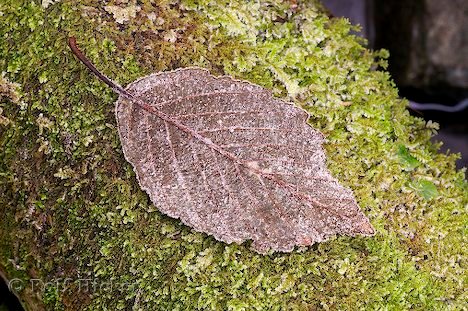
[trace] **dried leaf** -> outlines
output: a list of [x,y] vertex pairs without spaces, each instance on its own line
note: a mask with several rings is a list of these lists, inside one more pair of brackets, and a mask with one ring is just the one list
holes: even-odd
[[306,123],[307,115],[303,110],[273,97],[271,93],[259,86],[225,76],[216,78],[203,69],[190,68],[155,74],[137,80],[124,89],[112,82],[74,51],[85,64],[120,95],[116,105],[116,119],[125,157],[133,166],[141,188],[148,193],[153,203],[164,213],[181,221],[196,230],[212,235],[217,239],[228,243],[252,240],[252,248],[261,253],[271,250],[280,251],[291,251],[296,245],[303,246],[323,241],[336,234],[357,235],[371,235],[375,232],[369,221],[360,210],[350,189],[341,186],[326,168],[322,134]]

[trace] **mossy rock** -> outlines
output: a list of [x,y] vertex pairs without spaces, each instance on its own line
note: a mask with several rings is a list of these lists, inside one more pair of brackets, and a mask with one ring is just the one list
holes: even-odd
[[[466,264],[467,184],[464,171],[456,171],[454,162],[458,155],[437,153],[439,146],[429,142],[438,125],[409,115],[386,71],[385,51],[368,51],[363,40],[351,34],[352,27],[345,19],[329,18],[320,4],[314,1],[166,1],[56,1],[7,0],[0,3],[0,71],[4,72],[1,82],[0,153],[0,269],[29,310],[116,310],[270,310],[367,309],[401,310],[462,309],[466,307]],[[352,189],[362,209],[378,232],[374,237],[336,237],[330,241],[292,252],[260,255],[250,250],[249,244],[228,245],[191,230],[178,221],[162,215],[139,188],[131,166],[124,160],[113,114],[116,95],[86,70],[71,54],[66,43],[68,35],[75,35],[82,48],[99,69],[123,85],[150,73],[191,66],[207,67],[213,74],[226,74],[273,89],[274,94],[304,107],[311,115],[310,123],[325,134],[329,169],[341,182]]]

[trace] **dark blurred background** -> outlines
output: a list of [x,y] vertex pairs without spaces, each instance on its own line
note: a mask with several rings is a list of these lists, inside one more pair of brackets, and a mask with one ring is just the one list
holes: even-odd
[[468,167],[468,0],[441,1],[437,0],[411,0],[407,1],[395,0],[322,0],[333,16],[340,17],[347,17],[352,23],[361,25],[362,30],[359,34],[368,40],[370,49],[384,48],[390,51],[389,70],[400,91],[400,95],[410,100],[410,110],[413,115],[438,122],[440,126],[439,134],[432,140],[443,142],[442,152],[448,150],[462,154],[462,159],[457,161],[457,168]]
[[[453,0],[449,1],[431,0],[388,0],[384,1],[374,0],[322,0],[332,15],[338,17],[347,17],[354,24],[360,24],[362,28],[360,35],[368,39],[369,48],[376,49],[384,48],[390,51],[389,70],[400,91],[400,95],[412,101],[409,108],[414,115],[439,122],[441,127],[439,133],[433,140],[443,142],[442,151],[462,152],[462,159],[456,162],[459,168],[468,167],[468,7],[468,0]],[[10,294],[6,285],[0,278],[0,311],[13,310],[22,310],[16,298]]]
[[0,311],[18,311],[23,310],[23,309],[20,304],[16,297],[11,293],[10,292],[6,283],[2,277],[0,275]]

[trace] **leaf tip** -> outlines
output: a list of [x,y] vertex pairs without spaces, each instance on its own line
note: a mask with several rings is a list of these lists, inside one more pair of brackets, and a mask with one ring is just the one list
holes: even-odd
[[355,232],[362,235],[367,236],[371,236],[375,235],[375,230],[374,228],[368,219],[366,217],[366,219],[357,225],[355,229]]

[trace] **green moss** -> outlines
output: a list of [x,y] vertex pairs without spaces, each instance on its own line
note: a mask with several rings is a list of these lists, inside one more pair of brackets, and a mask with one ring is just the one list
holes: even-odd
[[[116,21],[106,6],[126,6],[116,1],[81,0],[79,5],[70,1],[59,1],[44,8],[39,2],[8,0],[0,5],[0,68],[9,80],[19,84],[23,95],[20,104],[2,97],[0,108],[10,124],[0,126],[0,204],[0,264],[10,277],[39,278],[49,281],[67,277],[72,280],[64,292],[50,286],[40,294],[48,309],[73,309],[77,304],[91,309],[162,309],[297,310],[362,308],[367,309],[461,309],[466,299],[466,248],[463,243],[466,225],[467,187],[463,171],[456,171],[454,164],[457,155],[437,153],[438,146],[428,141],[436,129],[435,125],[409,115],[387,73],[376,69],[386,67],[386,52],[372,52],[364,48],[362,40],[348,33],[352,27],[344,19],[330,19],[315,1],[299,2],[297,8],[287,1],[246,2],[240,1],[126,1],[138,11]],[[138,186],[130,165],[123,159],[113,113],[114,94],[76,61],[66,46],[67,35],[75,35],[86,54],[105,73],[124,85],[147,73],[189,66],[202,66],[217,74],[227,74],[259,84],[307,109],[311,113],[310,123],[325,134],[329,168],[340,181],[352,188],[361,206],[377,230],[377,236],[370,238],[341,237],[289,254],[257,255],[247,245],[228,245],[196,232],[159,213]],[[97,285],[91,290],[82,290],[82,281],[89,278]]]

